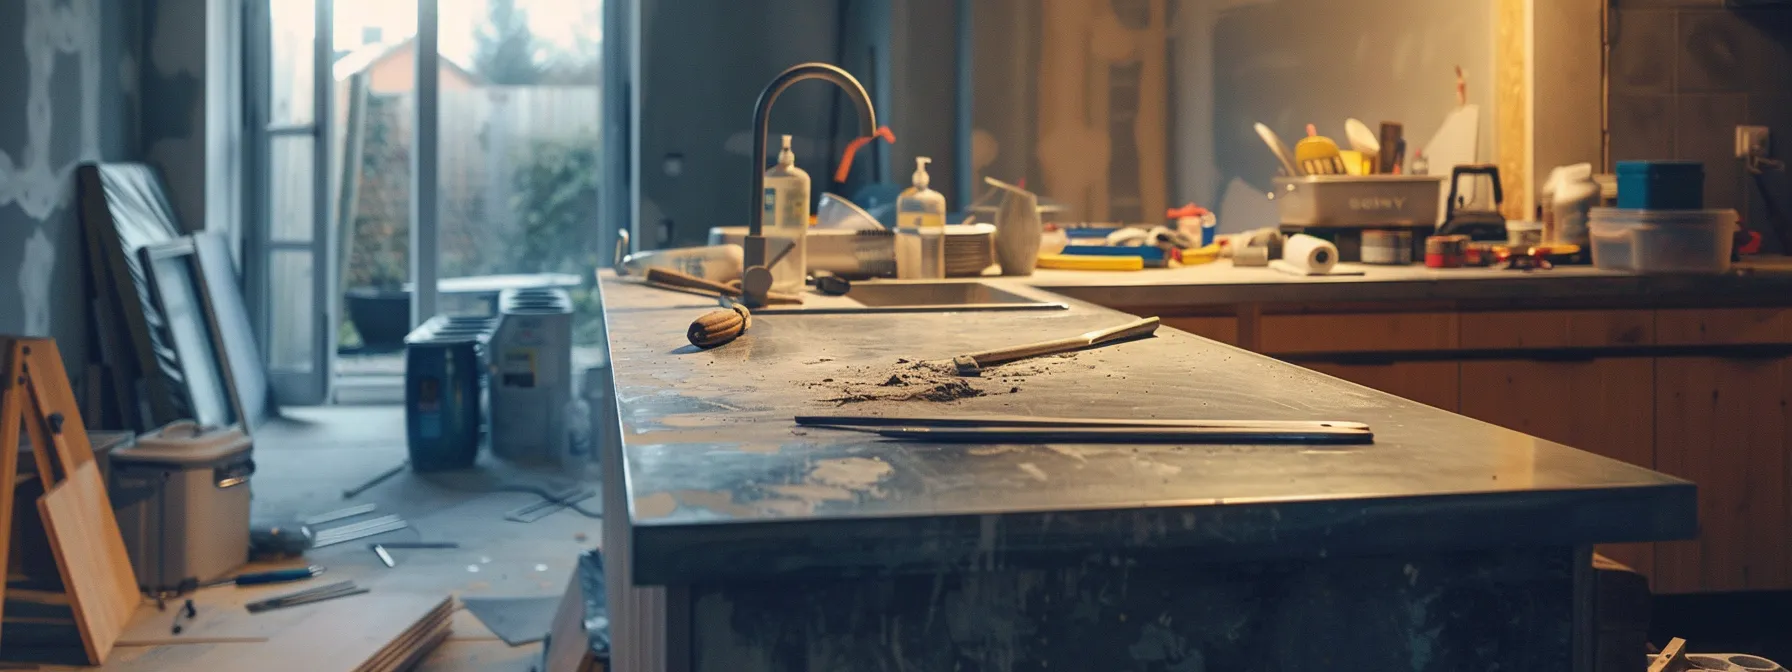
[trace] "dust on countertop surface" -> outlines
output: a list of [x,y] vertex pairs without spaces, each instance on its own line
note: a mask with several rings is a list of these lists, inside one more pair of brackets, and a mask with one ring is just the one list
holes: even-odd
[[1075,359],[1078,353],[1074,352],[1036,358],[985,369],[979,376],[959,376],[952,361],[917,361],[904,358],[887,367],[867,366],[849,367],[845,373],[806,384],[809,388],[823,390],[828,396],[819,401],[843,405],[880,401],[897,402],[914,401],[944,403],[989,395],[1021,393],[1027,381],[1036,376],[1049,375],[1062,369],[1062,364]]

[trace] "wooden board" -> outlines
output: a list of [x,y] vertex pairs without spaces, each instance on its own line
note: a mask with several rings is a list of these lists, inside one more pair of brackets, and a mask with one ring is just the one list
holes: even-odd
[[[1654,469],[1654,359],[1645,357],[1563,362],[1520,360],[1470,361],[1462,363],[1461,409],[1464,415],[1639,466]],[[1602,545],[1599,551],[1647,575],[1653,566],[1653,546],[1649,544]]]
[[[250,615],[238,608],[221,617],[239,623],[231,627],[217,626],[208,630],[265,633],[266,642],[144,647],[120,654],[118,662],[106,668],[129,672],[174,669],[205,670],[255,669],[259,672],[382,672],[407,669],[448,636],[454,610],[452,597],[374,589],[374,593]],[[278,628],[258,624],[258,619],[278,616]],[[161,632],[166,635],[168,618],[164,617]],[[211,611],[223,611],[228,608],[212,606]],[[150,606],[145,611],[161,616]],[[200,607],[203,619],[208,608]]]
[[1458,410],[1460,394],[1459,364],[1455,362],[1398,362],[1382,364],[1345,364],[1325,362],[1302,363],[1307,368],[1397,396],[1453,412]]
[[[0,401],[0,570],[10,569],[12,560],[11,551],[14,489],[17,484],[17,467],[22,417],[25,411],[24,390],[15,383],[20,380],[24,357],[17,341],[0,337],[0,367]],[[0,608],[4,607],[6,586],[4,581],[0,581]]]
[[90,460],[69,472],[67,480],[51,488],[39,501],[38,506],[66,587],[72,597],[71,607],[81,627],[83,645],[91,664],[103,663],[141,601],[137,583],[97,466]]
[[1792,588],[1792,548],[1785,543],[1792,519],[1787,500],[1787,452],[1792,440],[1786,409],[1792,397],[1792,360],[1694,357],[1656,359],[1655,467],[1660,471],[1697,482],[1700,535],[1696,541],[1658,543],[1655,562],[1655,591],[1661,593]]

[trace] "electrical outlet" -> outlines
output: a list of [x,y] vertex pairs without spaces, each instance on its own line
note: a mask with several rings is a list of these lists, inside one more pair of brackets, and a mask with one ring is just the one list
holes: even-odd
[[1760,157],[1765,158],[1770,154],[1770,128],[1763,126],[1737,126],[1735,134],[1735,157],[1740,158]]

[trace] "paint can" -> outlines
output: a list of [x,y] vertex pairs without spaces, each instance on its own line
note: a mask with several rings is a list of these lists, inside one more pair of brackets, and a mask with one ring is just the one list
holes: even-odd
[[1412,253],[1413,249],[1411,232],[1394,230],[1368,230],[1361,232],[1362,240],[1360,254],[1361,262],[1369,264],[1392,265],[1407,265],[1413,262]]
[[1464,235],[1439,235],[1426,238],[1426,245],[1425,266],[1432,268],[1459,268],[1464,265],[1467,246],[1470,238]]

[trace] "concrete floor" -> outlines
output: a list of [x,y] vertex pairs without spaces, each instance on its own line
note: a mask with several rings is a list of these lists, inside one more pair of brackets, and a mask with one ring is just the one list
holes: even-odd
[[[595,467],[579,474],[518,468],[484,456],[474,469],[443,474],[417,474],[407,470],[353,498],[343,499],[342,492],[401,462],[406,456],[401,406],[336,406],[284,409],[286,417],[269,422],[256,434],[253,517],[256,522],[289,521],[370,501],[379,507],[373,515],[399,514],[412,524],[408,529],[308,552],[307,561],[329,567],[325,578],[334,581],[352,579],[373,589],[370,594],[339,600],[377,600],[382,591],[467,596],[519,597],[562,594],[579,553],[594,547],[601,536],[601,522],[566,509],[527,524],[504,520],[504,513],[541,500],[537,495],[501,490],[528,485],[557,491],[582,482],[599,488]],[[463,610],[455,615],[455,633],[416,669],[429,671],[526,670],[538,659],[539,645],[509,648]],[[456,541],[461,548],[448,550],[395,550],[398,567],[387,569],[368,548],[369,542],[387,540]],[[135,670],[138,653],[120,648],[104,669]],[[232,587],[200,591],[202,611],[208,600],[229,598]],[[601,508],[601,494],[583,503],[589,509]],[[292,592],[305,586],[295,584],[277,592]]]

